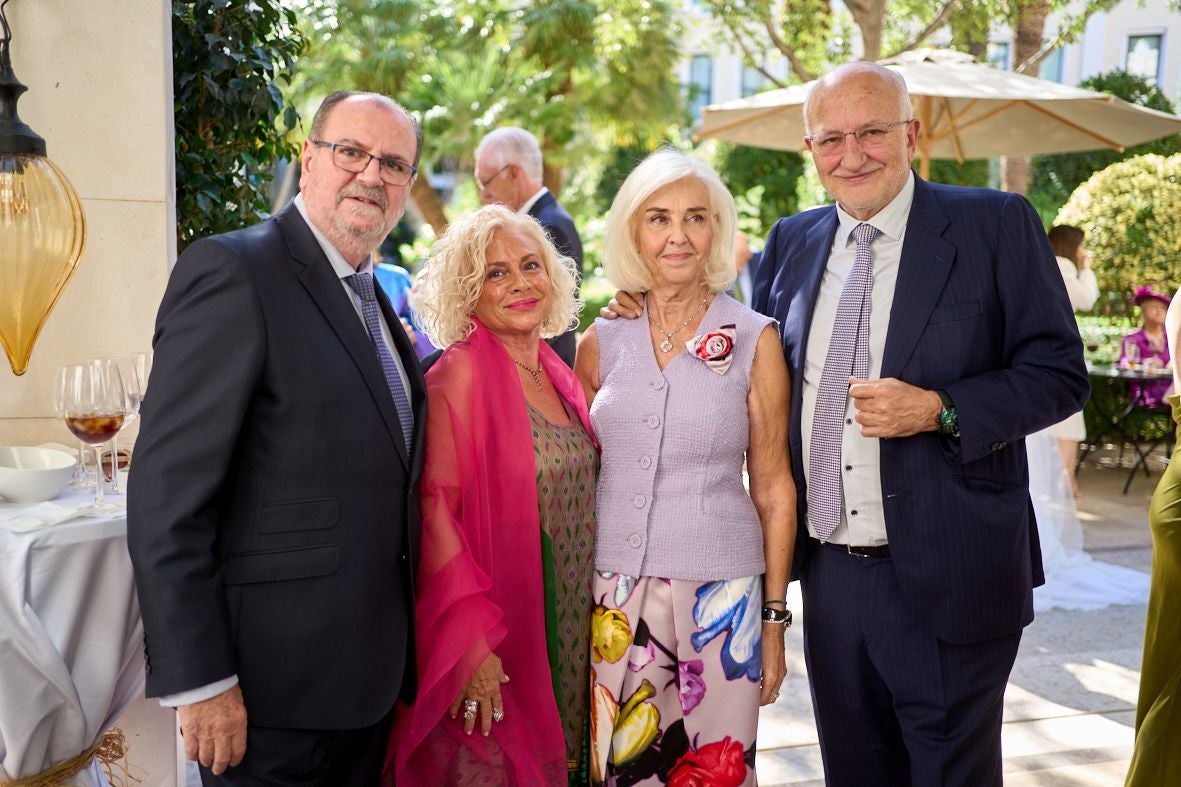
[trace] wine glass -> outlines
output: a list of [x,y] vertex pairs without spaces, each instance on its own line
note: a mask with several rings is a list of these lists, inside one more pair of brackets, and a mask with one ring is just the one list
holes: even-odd
[[111,445],[111,469],[112,493],[121,494],[118,475],[119,464],[118,434],[127,428],[135,419],[138,415],[142,398],[142,383],[137,369],[137,365],[133,357],[118,357],[98,362],[104,365],[117,369],[123,382],[126,399],[126,415],[118,432],[112,436]]
[[[53,393],[53,406],[55,415],[60,418],[65,418],[65,402],[67,373],[70,368],[67,364],[59,367],[56,372]],[[77,464],[71,480],[71,487],[83,489],[89,489],[89,479],[85,463],[85,446],[81,440],[77,438]]]
[[[101,445],[114,436],[121,427],[126,416],[127,402],[125,389],[117,365],[102,363],[89,363],[67,367],[65,374],[63,404],[65,424],[75,436],[92,447],[95,453],[95,468],[102,468]],[[102,516],[117,508],[103,502],[103,485],[100,479],[96,479],[93,514]]]

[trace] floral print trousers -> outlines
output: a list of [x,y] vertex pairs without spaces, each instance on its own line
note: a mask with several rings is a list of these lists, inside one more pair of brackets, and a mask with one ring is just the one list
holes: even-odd
[[652,577],[635,578],[598,572],[594,575],[591,656],[591,784],[612,787],[667,784],[671,787],[705,784],[732,787],[755,784],[755,745],[760,691],[762,582],[759,576],[709,582],[674,580]]

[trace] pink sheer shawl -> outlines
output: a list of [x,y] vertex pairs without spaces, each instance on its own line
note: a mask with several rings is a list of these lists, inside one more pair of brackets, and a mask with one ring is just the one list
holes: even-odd
[[[386,762],[387,776],[393,767],[398,787],[451,783],[459,770],[465,783],[479,784],[487,774],[494,784],[565,784],[565,745],[552,687],[546,646],[540,530],[531,427],[516,368],[497,338],[477,320],[471,337],[448,348],[427,375],[428,413],[425,465],[421,483],[423,526],[421,561],[417,577],[415,620],[419,694],[413,707],[400,706]],[[470,737],[462,732],[462,717],[450,720],[447,710],[487,655],[496,652],[510,681],[502,687],[505,716],[486,739],[477,729]],[[584,393],[574,374],[543,341],[538,356],[547,376],[592,436]]]

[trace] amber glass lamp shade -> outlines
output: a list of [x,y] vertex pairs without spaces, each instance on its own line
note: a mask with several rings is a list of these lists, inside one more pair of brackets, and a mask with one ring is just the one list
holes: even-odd
[[19,376],[26,371],[36,341],[50,313],[76,268],[85,246],[86,228],[81,204],[75,190],[60,169],[44,156],[0,153],[0,283],[0,339],[13,372]]
[[85,221],[79,197],[63,173],[47,158],[45,141],[18,117],[17,101],[27,88],[17,80],[11,66],[10,51],[11,31],[3,10],[8,0],[0,0],[0,340],[14,373],[21,376],[26,371],[36,341],[52,309],[75,270],[84,249],[86,237]]

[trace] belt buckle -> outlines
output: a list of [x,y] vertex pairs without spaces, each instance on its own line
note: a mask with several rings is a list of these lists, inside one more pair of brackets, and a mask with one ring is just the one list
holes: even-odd
[[858,559],[866,559],[870,556],[859,549],[856,552],[851,544],[845,543],[846,549],[848,554]]

